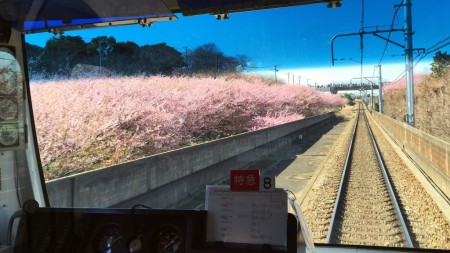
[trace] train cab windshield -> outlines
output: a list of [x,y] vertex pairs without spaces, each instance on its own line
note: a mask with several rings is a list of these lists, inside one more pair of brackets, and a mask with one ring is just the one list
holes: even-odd
[[443,252],[450,249],[450,142],[448,114],[450,63],[448,30],[450,19],[445,12],[450,6],[445,0],[426,3],[412,0],[380,1],[327,0],[257,1],[128,0],[110,1],[0,0],[0,253],[57,252],[89,253],[132,252],[173,253],[238,252]]

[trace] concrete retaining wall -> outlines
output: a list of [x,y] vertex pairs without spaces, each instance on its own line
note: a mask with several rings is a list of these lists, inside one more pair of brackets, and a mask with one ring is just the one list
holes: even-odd
[[47,182],[46,184],[51,206],[56,207],[129,207],[135,203],[150,205],[156,207],[168,206],[190,196],[195,191],[199,188],[216,181],[222,180],[227,171],[244,165],[274,151],[283,146],[288,145],[299,131],[304,128],[333,117],[335,115],[330,113],[277,126],[214,141],[203,144],[176,150],[156,155],[114,166],[83,173]]
[[441,140],[412,127],[404,123],[400,122],[381,114],[375,112],[372,114],[375,119],[387,133],[402,149],[424,172],[439,187],[441,191],[445,193],[447,197],[450,197],[450,143]]

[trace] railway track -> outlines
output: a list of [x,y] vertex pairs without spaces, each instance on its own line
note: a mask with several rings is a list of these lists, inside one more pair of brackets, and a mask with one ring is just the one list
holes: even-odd
[[368,245],[377,246],[408,247],[413,247],[413,243],[402,214],[394,191],[391,185],[390,181],[363,110],[360,105],[351,143],[348,153],[337,196],[327,236],[327,242],[334,244]]
[[[365,153],[371,150],[372,140],[359,142],[359,135],[353,137],[353,142],[358,147],[353,147],[355,153],[353,160],[348,153],[351,140],[352,132],[356,131],[356,115],[361,111],[357,105],[345,109],[347,114],[345,122],[346,125],[338,131],[339,137],[328,152],[318,152],[327,154],[316,177],[310,180],[311,187],[305,190],[303,198],[299,198],[298,202],[301,206],[309,227],[311,230],[314,243],[321,244],[327,243],[340,244],[411,247],[404,235],[402,222],[394,215],[396,207],[386,205],[390,202],[389,194],[384,195],[385,203],[376,204],[376,198],[362,192],[358,198],[371,198],[373,207],[369,208],[362,202],[355,204],[357,211],[347,211],[356,215],[360,211],[373,213],[371,219],[365,217],[353,221],[361,224],[346,234],[342,236],[338,217],[344,214],[335,210],[343,208],[342,206],[336,207],[336,195],[342,187],[340,183],[346,163],[356,162],[362,164],[364,173],[363,184],[373,185],[385,179],[377,179],[368,183],[369,178],[376,178],[370,175],[367,168],[378,159]],[[390,144],[382,135],[381,130],[377,128],[375,122],[370,123],[375,126],[373,130],[385,161],[389,170],[389,175],[395,186],[396,193],[400,196],[403,213],[407,218],[407,223],[412,239],[412,243],[415,248],[435,250],[440,249],[446,250],[450,249],[450,227],[449,223],[411,171],[402,161]],[[300,151],[295,152],[284,156],[277,157],[274,162],[271,157],[268,161],[262,161],[255,167],[264,171],[275,168],[279,170],[285,168],[278,165],[295,155],[301,161]],[[287,168],[284,177],[310,175],[309,171],[294,161],[291,167]],[[202,209],[204,201],[204,192],[185,206],[178,208],[195,208]],[[390,191],[384,186],[376,186],[374,191],[381,187],[385,193]],[[388,215],[378,215],[381,210],[387,210]],[[313,145],[311,151],[315,152],[320,149]],[[289,187],[289,184],[279,184],[278,187]],[[334,225],[331,230],[330,226],[332,217]],[[361,132],[368,132],[367,127],[363,130],[357,130]],[[368,224],[372,218],[373,225]],[[364,125],[362,117],[360,125]],[[308,134],[304,141],[312,135]],[[359,160],[368,157],[372,157],[365,160]],[[333,233],[329,231],[337,229]]]

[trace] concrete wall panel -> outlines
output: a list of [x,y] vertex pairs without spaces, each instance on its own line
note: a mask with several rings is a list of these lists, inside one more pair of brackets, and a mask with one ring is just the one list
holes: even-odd
[[373,113],[372,115],[386,132],[404,151],[414,162],[418,164],[428,177],[432,179],[435,184],[450,198],[450,171],[449,167],[450,155],[450,143],[444,141],[423,132],[404,123],[395,120],[379,113]]
[[223,180],[224,175],[228,175],[228,170],[242,167],[278,149],[283,146],[288,145],[295,139],[301,129],[331,118],[335,115],[330,113],[269,128],[259,130],[168,152],[105,168],[46,182],[51,205],[62,207],[107,207],[114,206],[129,207],[134,203],[147,204],[153,206],[159,206],[163,203],[175,203],[188,197],[199,185],[203,186],[207,183]]

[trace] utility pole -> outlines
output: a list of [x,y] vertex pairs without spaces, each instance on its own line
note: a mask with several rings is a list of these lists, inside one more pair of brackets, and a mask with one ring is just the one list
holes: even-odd
[[[357,35],[361,36],[362,41],[362,34],[371,34],[388,42],[398,46],[404,49],[405,55],[405,62],[406,84],[406,101],[407,107],[406,118],[405,120],[409,126],[415,127],[414,97],[413,62],[413,50],[425,50],[423,49],[413,49],[412,11],[412,0],[404,0],[400,6],[404,7],[404,25],[403,29],[394,29],[392,28],[388,30],[377,30],[368,32],[366,31],[362,31],[355,33],[339,34],[334,36],[331,41],[331,45],[332,65],[334,65],[335,58],[334,57],[334,48],[333,44],[335,39],[339,37],[348,36],[353,36]],[[404,46],[389,39],[381,36],[380,33],[385,33],[388,32],[404,32]],[[363,60],[361,56],[361,65]],[[361,52],[362,50],[362,44],[361,46]],[[380,78],[381,80],[381,73]]]
[[371,81],[370,80],[371,85],[371,89],[370,100],[370,107],[371,105],[370,110],[370,112],[371,114],[374,107],[374,105],[373,94],[374,94],[373,89],[373,84],[375,84]]
[[301,77],[303,76],[298,76],[298,82],[300,86],[301,84]]
[[287,80],[287,84],[291,83],[290,82],[290,73],[287,73],[288,79]]
[[406,120],[409,125],[413,127],[415,126],[414,98],[414,91],[413,68],[413,55],[412,53],[413,49],[412,34],[413,36],[412,27],[412,16],[411,11],[412,7],[411,0],[405,0],[404,6],[405,22],[404,26],[405,32],[404,31],[405,45],[405,61],[406,83],[406,93],[407,111]]
[[274,69],[272,70],[274,70],[275,82],[276,84],[277,82],[277,72],[280,70],[277,69],[277,65],[274,65]]
[[[99,64],[98,73],[101,74],[102,65],[103,63],[103,59],[106,55],[107,54],[108,46],[107,40],[103,40],[102,38],[99,38],[98,43],[97,51],[99,55]],[[102,44],[105,43],[106,43],[106,45]]]
[[215,77],[216,79],[219,73],[219,55],[216,55],[216,73]]
[[187,70],[186,73],[187,74],[189,75],[190,64],[188,58],[188,47],[186,46],[181,48],[185,49],[184,50],[185,59],[186,69]]
[[98,70],[98,74],[100,74],[101,73],[102,65],[103,50],[102,39],[99,38],[98,41],[98,45],[97,49],[98,55],[98,66],[99,64]]
[[103,52],[102,43],[101,39],[99,39],[99,50],[98,48],[99,52],[99,73],[100,71],[100,70],[102,66],[102,56]]
[[382,103],[383,99],[382,90],[383,82],[382,84],[381,65],[378,65],[379,75],[379,113],[382,114],[383,112],[383,108]]
[[361,86],[363,85],[363,69],[364,51],[364,25],[365,7],[365,2],[366,1],[362,0],[362,7],[361,24],[360,43],[360,72],[361,80],[360,78]]

